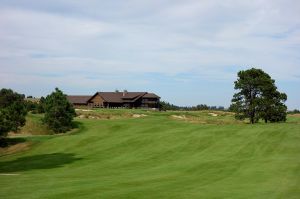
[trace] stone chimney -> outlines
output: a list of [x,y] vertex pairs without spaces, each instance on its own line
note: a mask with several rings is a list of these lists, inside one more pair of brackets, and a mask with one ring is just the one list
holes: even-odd
[[127,90],[123,90],[123,98],[127,93],[128,91]]

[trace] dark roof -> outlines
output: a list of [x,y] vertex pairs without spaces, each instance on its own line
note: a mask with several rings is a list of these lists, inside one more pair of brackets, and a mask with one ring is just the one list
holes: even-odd
[[88,100],[93,96],[88,96],[76,95],[78,96],[72,95],[68,95],[67,98],[70,103],[75,104],[87,104]]
[[142,96],[146,94],[146,92],[127,92],[123,93],[122,91],[122,99],[134,99]]
[[99,95],[103,98],[104,101],[109,102],[118,103],[129,102],[133,102],[140,98],[141,97],[147,93],[145,92],[110,92],[97,92],[92,98],[96,95],[98,94]]
[[98,92],[93,95],[94,96],[71,95],[67,96],[68,101],[74,104],[86,104],[97,95],[101,96],[105,102],[115,103],[134,102],[142,97],[149,98],[157,98],[159,99],[160,97],[153,93],[141,92]]
[[143,98],[160,98],[160,97],[153,93],[148,93],[144,95]]

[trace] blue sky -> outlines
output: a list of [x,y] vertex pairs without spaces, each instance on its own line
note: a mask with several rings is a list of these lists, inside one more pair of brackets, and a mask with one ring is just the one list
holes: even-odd
[[126,89],[130,91],[148,91],[157,93],[162,99],[178,105],[190,105],[203,104],[229,106],[234,91],[233,86],[237,71],[253,67],[262,68],[274,78],[280,91],[288,93],[288,109],[300,108],[300,0],[254,0],[250,1],[214,0],[127,0],[104,1],[98,0],[81,1],[75,0],[0,0],[0,87],[10,88],[27,95],[41,96],[49,93],[57,86],[68,94],[92,94],[97,91],[109,91]]

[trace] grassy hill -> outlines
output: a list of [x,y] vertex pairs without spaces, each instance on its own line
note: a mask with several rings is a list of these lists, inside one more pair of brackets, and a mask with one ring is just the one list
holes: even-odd
[[234,121],[232,115],[219,112],[153,112],[138,110],[98,110],[89,112],[81,111],[82,117],[76,119],[79,125],[79,129],[72,133],[61,135],[28,136],[23,139],[32,144],[25,150],[12,154],[3,153],[0,157],[0,198],[147,198],[151,199],[156,198],[300,198],[300,116],[289,117],[288,122],[279,124],[261,124],[251,125]]

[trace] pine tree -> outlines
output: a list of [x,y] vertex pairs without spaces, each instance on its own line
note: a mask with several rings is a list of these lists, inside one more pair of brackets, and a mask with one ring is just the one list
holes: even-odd
[[17,93],[10,89],[1,89],[0,92],[0,143],[2,138],[6,137],[8,132],[10,131],[14,131],[15,132],[19,130],[19,128],[25,125],[25,117],[27,113],[27,111],[24,99],[25,96]]
[[286,111],[287,109],[284,103],[287,98],[286,94],[280,93],[275,85],[275,81],[266,73],[260,69],[251,68],[253,69],[238,72],[238,79],[235,83],[235,89],[239,91],[234,94],[232,101],[231,109],[236,113],[236,118],[242,120],[248,118],[252,124],[257,122],[261,119],[264,119],[265,122],[277,122],[286,120]]
[[50,129],[57,133],[63,133],[71,129],[72,127],[72,121],[74,117],[76,114],[72,104],[70,104],[63,92],[57,88],[56,88],[54,92],[47,96],[45,100],[45,112],[44,121]]

